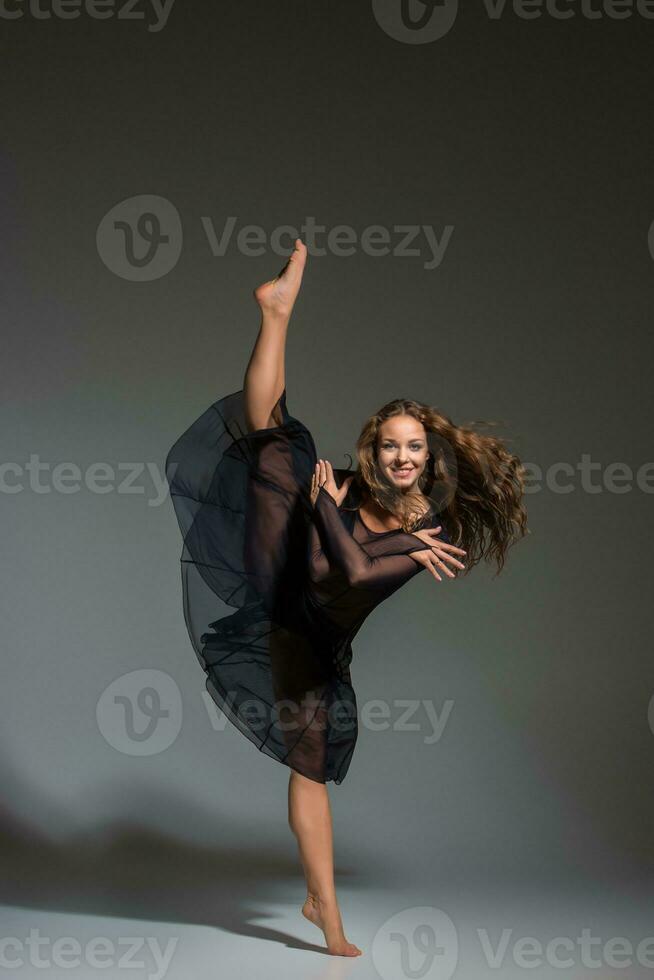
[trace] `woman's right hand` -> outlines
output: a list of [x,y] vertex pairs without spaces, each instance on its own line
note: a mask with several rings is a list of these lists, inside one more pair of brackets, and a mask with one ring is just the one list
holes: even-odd
[[327,460],[319,459],[315,465],[312,477],[310,496],[312,505],[314,506],[321,486],[326,490],[339,506],[345,498],[350,484],[354,477],[348,476],[339,489],[336,484],[331,463]]

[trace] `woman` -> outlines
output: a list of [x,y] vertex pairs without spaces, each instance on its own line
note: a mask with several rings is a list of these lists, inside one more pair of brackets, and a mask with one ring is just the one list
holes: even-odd
[[[326,783],[345,779],[357,737],[357,708],[349,671],[352,639],[372,609],[425,567],[439,583],[465,567],[458,556],[468,555],[468,570],[483,557],[503,565],[507,548],[526,531],[521,463],[498,440],[457,426],[429,406],[401,399],[389,403],[366,422],[357,444],[359,468],[339,483],[329,460],[318,459],[311,432],[287,411],[284,361],[287,328],[306,264],[307,247],[297,238],[293,254],[279,276],[254,290],[263,317],[241,389],[213,403],[176,442],[166,458],[166,473],[184,542],[181,560],[185,620],[211,696],[232,723],[264,753],[290,767],[288,821],[297,839],[308,888],[302,913],[324,931],[329,953],[354,957],[362,952],[345,938],[335,893],[331,815]],[[231,616],[220,616],[218,598],[237,609]]]

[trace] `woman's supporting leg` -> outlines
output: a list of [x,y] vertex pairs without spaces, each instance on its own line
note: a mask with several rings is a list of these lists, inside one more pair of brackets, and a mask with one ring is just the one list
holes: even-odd
[[333,862],[333,839],[331,810],[327,786],[303,776],[295,770],[291,770],[288,791],[288,813],[290,826],[297,840],[307,883],[307,898],[302,909],[303,915],[323,930],[329,952],[335,955],[356,956],[361,955],[361,950],[345,938],[336,896]]
[[294,251],[279,276],[259,286],[253,293],[262,312],[260,329],[246,369],[243,386],[244,391],[246,420],[250,431],[280,424],[281,420],[274,418],[271,414],[285,386],[285,373],[284,362],[287,327],[301,284],[307,253],[305,244],[297,238]]

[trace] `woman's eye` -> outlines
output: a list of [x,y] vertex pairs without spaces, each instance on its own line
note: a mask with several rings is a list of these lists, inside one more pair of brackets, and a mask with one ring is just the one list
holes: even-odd
[[[410,447],[410,451],[415,452],[420,451],[422,447],[419,445],[415,445]],[[391,444],[384,444],[382,448],[385,450],[393,450],[395,447]]]

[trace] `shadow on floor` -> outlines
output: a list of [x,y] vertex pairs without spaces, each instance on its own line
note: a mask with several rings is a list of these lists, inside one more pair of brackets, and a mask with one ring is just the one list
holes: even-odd
[[[279,942],[291,948],[327,953],[320,938],[318,946],[252,920],[270,918],[269,906],[276,901],[288,901],[289,890],[297,891],[298,913],[305,893],[302,871],[292,838],[287,851],[259,836],[250,846],[198,845],[133,821],[117,822],[56,841],[22,821],[7,807],[7,800],[25,800],[37,795],[10,767],[0,766],[5,798],[0,808],[0,903],[40,910],[212,926],[239,935]],[[174,825],[196,827],[203,831],[209,820],[217,841],[235,839],[240,829],[219,813],[208,815],[191,804],[155,791],[158,798],[143,799],[142,787],[128,785],[112,792],[131,792],[132,800],[138,793],[138,807],[142,812],[165,813]],[[51,813],[53,826],[65,825],[61,814],[43,800],[31,809],[43,824]],[[338,868],[339,878],[353,872]]]

